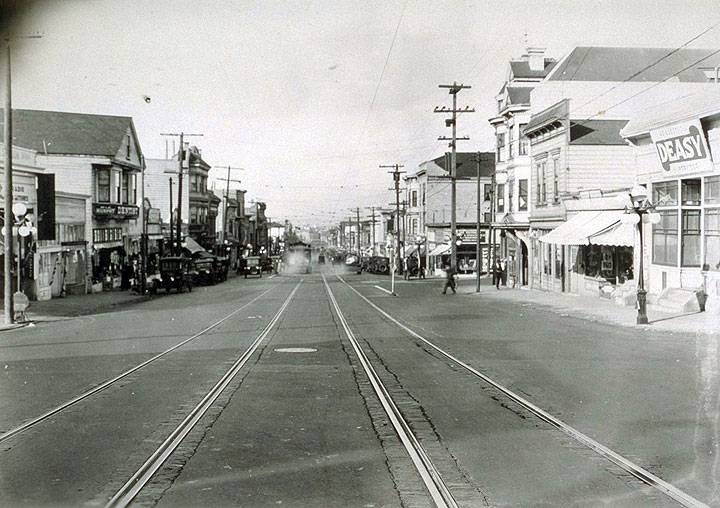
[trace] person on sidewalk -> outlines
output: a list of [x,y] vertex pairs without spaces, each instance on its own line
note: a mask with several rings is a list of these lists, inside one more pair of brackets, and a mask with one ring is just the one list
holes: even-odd
[[495,285],[497,290],[499,290],[499,286],[502,280],[502,270],[503,272],[501,261],[496,257],[493,264],[493,277]]
[[448,288],[450,288],[455,295],[456,291],[455,270],[451,265],[447,265],[445,268],[446,277],[444,287],[442,293],[445,295]]

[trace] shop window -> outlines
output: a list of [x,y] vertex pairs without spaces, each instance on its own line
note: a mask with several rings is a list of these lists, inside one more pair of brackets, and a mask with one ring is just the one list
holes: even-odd
[[653,184],[653,196],[652,201],[655,205],[660,207],[665,206],[676,206],[678,203],[678,186],[677,181],[670,181],[666,182],[662,182]]
[[709,209],[705,211],[705,262],[702,270],[720,271],[720,209]]
[[562,258],[562,251],[563,247],[554,245],[553,248],[554,253],[555,269],[555,278],[559,280],[562,278],[563,269]]
[[123,204],[128,204],[130,178],[130,174],[127,172],[123,172],[121,175],[121,197],[120,202]]
[[528,209],[527,197],[528,197],[528,179],[520,179],[519,182],[518,210],[519,211],[527,211]]
[[543,252],[543,271],[545,275],[551,275],[552,271],[551,259],[552,257],[552,245],[547,243],[541,243],[544,245]]
[[682,180],[682,204],[686,206],[699,206],[701,197],[701,188],[700,179],[690,179],[686,180]]
[[584,261],[584,272],[587,277],[595,277],[599,275],[601,270],[602,256],[600,245],[588,245],[583,247]]
[[504,213],[504,184],[497,184],[497,207],[496,211],[499,213]]
[[110,169],[97,169],[97,195],[96,197],[98,202],[110,202]]
[[701,222],[701,210],[682,210],[682,266],[700,266]]
[[653,263],[673,266],[677,266],[678,244],[678,214],[676,210],[662,210],[658,212],[660,216],[660,223],[653,225],[652,238],[653,251],[652,256]]
[[705,178],[705,193],[704,200],[705,204],[720,204],[720,175]]

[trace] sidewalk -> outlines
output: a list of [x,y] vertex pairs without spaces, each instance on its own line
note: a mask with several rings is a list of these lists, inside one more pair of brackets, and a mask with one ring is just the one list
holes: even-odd
[[[61,319],[108,312],[123,306],[146,301],[151,297],[127,291],[112,291],[82,295],[75,295],[43,301],[31,301],[27,314],[29,322],[38,322],[55,321]],[[4,325],[5,319],[2,309],[2,300],[0,300],[0,331],[17,328],[24,325]]]
[[720,316],[706,312],[697,312],[686,314],[670,314],[648,305],[649,325],[636,325],[637,310],[633,307],[617,305],[611,301],[599,297],[595,298],[530,289],[511,288],[503,287],[499,290],[492,286],[489,278],[482,278],[480,293],[475,293],[475,280],[459,280],[458,293],[479,297],[488,296],[493,298],[521,303],[525,306],[545,306],[561,316],[570,316],[648,331],[655,331],[706,334],[720,334]]

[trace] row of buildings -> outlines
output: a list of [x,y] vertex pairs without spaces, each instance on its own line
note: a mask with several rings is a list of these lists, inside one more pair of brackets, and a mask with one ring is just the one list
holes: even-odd
[[[243,251],[259,252],[272,249],[269,232],[272,226],[265,216],[266,203],[245,201],[245,190],[216,191],[209,185],[211,168],[196,146],[185,146],[173,157],[165,159],[145,159],[131,117],[14,109],[12,139],[14,201],[25,204],[28,222],[36,227],[35,234],[25,238],[13,238],[15,253],[20,253],[20,289],[32,299],[47,299],[61,295],[106,290],[123,286],[129,277],[136,276],[143,240],[146,233],[150,272],[158,257],[178,247],[171,242],[170,234],[180,212],[182,247],[191,251],[203,249],[229,255],[233,263]],[[14,264],[13,284],[17,284],[17,255]],[[181,173],[183,179],[182,194],[178,186]],[[0,168],[5,171],[4,154]],[[8,207],[0,201],[4,214]]]
[[[696,307],[697,293],[704,292],[711,306],[720,299],[720,70],[718,51],[695,49],[577,47],[561,59],[549,58],[541,48],[529,48],[523,57],[509,61],[505,82],[498,87],[496,115],[488,119],[495,132],[494,154],[458,153],[457,229],[462,242],[458,247],[458,269],[475,268],[476,213],[481,209],[483,257],[497,256],[506,260],[510,284],[573,294],[602,296],[634,304],[641,241],[637,224],[630,215],[630,191],[640,185],[654,208],[642,220],[644,284],[654,303],[688,309]],[[405,178],[405,209],[401,216],[406,252],[420,248],[431,270],[449,249],[450,218],[449,177],[444,157],[423,163]],[[476,197],[478,173],[483,201],[478,209]],[[391,226],[393,211],[387,211]],[[486,269],[486,258],[478,265]]]

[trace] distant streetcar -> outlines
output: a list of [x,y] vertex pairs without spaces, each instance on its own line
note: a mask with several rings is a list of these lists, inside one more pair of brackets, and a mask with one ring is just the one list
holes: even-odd
[[312,250],[311,245],[303,242],[297,242],[288,245],[283,257],[284,270],[290,273],[311,273]]

